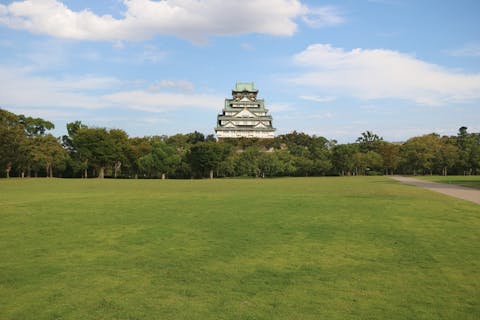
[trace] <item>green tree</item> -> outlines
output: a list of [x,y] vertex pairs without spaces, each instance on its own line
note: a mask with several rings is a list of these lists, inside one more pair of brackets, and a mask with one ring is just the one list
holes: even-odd
[[249,147],[239,154],[236,165],[236,171],[237,175],[242,176],[251,176],[258,177],[260,174],[259,161],[262,151],[256,146]]
[[33,151],[35,147],[35,141],[34,137],[30,137],[26,136],[20,146],[18,150],[19,154],[18,155],[16,164],[20,172],[20,176],[23,178],[26,176],[31,177],[32,168],[34,168],[35,164],[34,162]]
[[468,133],[467,127],[461,127],[457,136],[457,145],[460,151],[460,159],[459,164],[462,168],[464,174],[476,174],[480,169],[480,133]]
[[214,171],[218,168],[219,164],[228,157],[231,149],[230,147],[222,143],[210,142],[198,142],[191,146],[190,150],[187,155],[187,160],[191,167],[194,174],[198,177],[205,177],[208,173],[208,176],[212,179],[214,175]]
[[71,176],[75,176],[77,173],[81,173],[81,177],[88,178],[88,159],[85,155],[81,153],[79,148],[76,145],[75,136],[78,130],[87,128],[89,127],[81,123],[81,121],[74,121],[76,122],[67,123],[66,127],[67,129],[67,135],[62,136],[62,144],[64,148],[68,151],[69,155],[68,162],[68,166],[71,172]]
[[332,169],[331,154],[331,142],[327,139],[323,137],[318,137],[314,136],[309,146],[309,150],[311,155],[311,159],[313,160],[313,170],[312,175],[325,175]]
[[354,154],[358,152],[358,145],[354,144],[344,144],[340,145],[333,146],[332,155],[332,161],[333,167],[339,175],[343,176],[346,175],[351,175],[355,167],[355,163]]
[[109,132],[109,140],[111,141],[113,149],[113,168],[114,178],[117,178],[121,171],[122,166],[128,165],[128,154],[130,147],[128,134],[124,131],[120,129],[111,129]]
[[383,140],[383,138],[374,133],[370,131],[367,131],[362,133],[360,137],[358,137],[356,141],[359,145],[360,147],[360,151],[364,152],[373,151],[377,151]]
[[27,117],[23,115],[16,115],[6,110],[0,109],[0,163],[5,169],[6,175],[8,178],[13,167],[16,167],[17,171],[24,177],[26,171],[28,176],[30,175],[30,169],[35,161],[33,154],[34,148],[38,148],[39,141],[36,139],[44,136],[46,131],[54,128],[53,123],[40,118]]
[[23,115],[19,115],[18,118],[19,119],[19,123],[23,125],[25,132],[27,136],[39,136],[43,135],[47,132],[46,131],[54,129],[55,127],[53,123],[49,121],[39,118],[37,118],[27,117]]
[[400,154],[400,145],[386,142],[384,142],[379,145],[378,152],[381,155],[384,169],[386,175],[391,174],[393,175],[395,171],[398,167],[401,159]]
[[428,173],[432,174],[436,160],[435,157],[440,146],[440,137],[436,134],[430,134],[412,138],[408,140],[401,146],[400,150],[402,157],[402,164],[405,170],[411,172],[415,175],[420,172],[424,174]]
[[64,168],[67,160],[67,153],[60,143],[57,138],[50,134],[38,136],[34,138],[34,145],[32,149],[32,157],[36,168],[41,167],[45,168],[45,173],[47,177],[53,177],[53,171],[56,167],[60,168]]
[[447,176],[449,170],[453,168],[455,164],[459,162],[459,150],[457,146],[450,138],[446,137],[442,137],[440,142],[439,147],[436,151],[435,158],[435,165],[441,172],[442,175]]
[[9,178],[12,167],[21,162],[21,149],[27,142],[24,130],[24,126],[20,122],[18,116],[4,109],[0,109],[0,165],[5,171],[6,177]]
[[152,145],[150,141],[150,137],[132,137],[134,138],[129,138],[128,143],[129,148],[126,151],[126,155],[129,166],[128,167],[130,176],[137,178],[139,173],[141,172],[140,168],[138,164],[138,160],[142,157],[150,153],[152,148]]
[[[192,132],[194,133],[190,133],[186,134],[187,139],[187,143],[192,145],[201,142],[205,142],[205,135],[197,131]],[[210,142],[212,142],[211,140]]]
[[258,166],[261,177],[272,177],[282,175],[284,167],[282,162],[278,157],[277,153],[273,152],[264,152],[259,155],[258,160]]
[[141,157],[137,160],[140,171],[148,176],[152,178],[161,176],[162,179],[165,179],[166,175],[175,171],[175,167],[179,164],[181,160],[180,155],[178,155],[173,147],[167,144],[161,138],[157,137],[153,137],[151,140],[151,151],[147,154]]
[[229,177],[233,177],[236,176],[236,164],[238,161],[239,157],[239,153],[235,152],[231,152],[224,160],[219,163],[217,172],[217,176]]
[[293,146],[299,146],[308,147],[312,142],[313,138],[309,135],[301,132],[294,131],[291,133],[279,136],[278,139],[282,143],[286,145],[289,149]]
[[105,174],[105,169],[106,167],[115,163],[119,157],[117,147],[115,143],[115,140],[106,128],[97,128],[81,127],[73,134],[72,138],[73,144],[78,153],[78,154],[85,164],[85,177],[87,177],[87,165],[92,165],[98,174],[98,178],[104,178]]
[[282,165],[282,167],[281,174],[285,176],[292,176],[296,175],[297,171],[297,169],[295,166],[295,157],[288,151],[290,150],[279,150],[275,152],[275,153]]
[[365,169],[369,170],[365,173],[376,174],[381,174],[383,167],[383,159],[381,155],[377,152],[373,151],[369,151],[365,154],[368,167]]

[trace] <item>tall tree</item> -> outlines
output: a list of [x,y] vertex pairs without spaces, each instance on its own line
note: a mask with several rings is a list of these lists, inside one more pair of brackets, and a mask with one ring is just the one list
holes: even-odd
[[285,176],[292,176],[296,175],[297,171],[297,169],[295,166],[295,156],[292,155],[289,151],[289,150],[284,149],[286,150],[281,150],[275,151],[275,153],[281,163],[282,169],[281,174]]
[[272,177],[281,175],[283,172],[283,164],[280,160],[275,152],[263,152],[258,158],[258,169],[259,167],[261,177]]
[[448,171],[453,168],[455,164],[459,162],[459,150],[456,144],[448,137],[442,137],[438,146],[436,150],[435,159],[435,165],[441,173],[444,176],[448,175]]
[[83,178],[88,178],[88,159],[80,150],[76,144],[75,137],[78,130],[87,128],[89,127],[85,125],[80,121],[74,121],[76,122],[67,123],[66,127],[68,134],[62,137],[62,144],[65,149],[69,152],[69,166],[73,176],[80,173]]
[[337,173],[343,176],[346,175],[351,175],[355,166],[354,155],[358,150],[358,145],[354,144],[345,144],[341,145],[337,145],[333,148],[332,153],[332,159],[333,167],[336,169]]
[[[27,138],[27,141],[22,148],[21,172],[22,178],[27,170],[27,176],[30,176],[30,171],[32,166],[36,167],[43,166],[46,170],[46,177],[53,177],[53,166],[55,161],[55,167],[63,167],[66,160],[66,154],[61,146],[59,141],[54,137],[50,135],[46,135],[46,131],[56,128],[52,122],[39,118],[27,117],[23,115],[19,115],[19,122],[24,126],[25,134]],[[57,158],[50,159],[48,155],[55,152]],[[40,154],[43,154],[41,162],[39,159]]]
[[432,174],[434,168],[436,152],[440,147],[440,138],[438,134],[434,134],[430,134],[412,138],[408,140],[402,145],[400,150],[402,157],[403,167],[415,175],[420,172],[424,174],[428,173]]
[[20,150],[27,142],[23,124],[19,121],[19,117],[13,113],[3,109],[0,109],[0,164],[4,171],[7,178],[9,178],[13,166],[21,162],[19,158],[21,155]]
[[47,177],[53,177],[53,173],[54,167],[58,167],[63,168],[67,159],[67,152],[61,145],[57,138],[50,134],[35,137],[34,141],[34,145],[32,149],[32,153],[33,159],[37,166],[41,166],[45,169],[45,173]]
[[200,142],[204,142],[205,140],[205,135],[197,131],[192,132],[194,133],[190,133],[186,134],[187,139],[187,143],[191,144],[195,144]]
[[331,148],[330,150],[331,143],[329,140],[323,137],[319,137],[313,136],[312,143],[308,146],[311,156],[312,161],[313,159],[313,172],[310,174],[317,175],[326,175],[330,171],[332,167],[331,156]]
[[373,151],[378,151],[378,149],[380,145],[383,140],[383,138],[374,133],[370,131],[367,131],[362,133],[360,137],[358,137],[356,141],[360,146],[360,151],[364,152]]
[[120,129],[111,129],[108,133],[110,142],[111,141],[113,149],[113,156],[112,154],[113,161],[113,167],[114,179],[121,173],[122,164],[123,166],[127,165],[129,148],[130,148],[128,134],[124,131]]
[[98,173],[98,178],[104,178],[106,167],[113,164],[118,158],[117,152],[114,140],[111,136],[109,131],[105,128],[95,128],[81,127],[73,135],[73,143],[81,159],[84,159],[85,163],[90,165],[91,164]]
[[47,132],[46,131],[54,129],[55,127],[53,123],[49,121],[39,118],[37,118],[27,117],[23,115],[19,115],[18,117],[19,121],[23,126],[26,134],[28,136],[39,136],[43,135]]
[[128,144],[129,148],[126,152],[126,156],[128,160],[128,167],[130,176],[137,178],[141,170],[140,169],[138,163],[138,159],[150,153],[152,148],[150,141],[150,137],[133,137],[128,139]]
[[260,155],[261,157],[262,151],[256,146],[249,147],[239,154],[238,160],[236,164],[236,169],[237,175],[244,176],[251,176],[258,177],[260,174],[259,161]]
[[480,171],[480,133],[468,133],[467,127],[461,127],[457,136],[457,143],[460,150],[460,164],[463,168],[463,174],[475,174]]
[[165,179],[166,175],[174,172],[176,167],[180,163],[181,159],[180,155],[176,153],[176,151],[174,147],[167,144],[163,140],[158,137],[153,137],[151,141],[151,151],[147,154],[139,158],[137,161],[140,171],[149,177],[153,178],[161,176],[162,179]]
[[221,162],[227,158],[231,151],[231,147],[223,143],[207,142],[198,142],[191,147],[189,152],[187,155],[187,160],[191,166],[192,170],[197,177],[204,177],[208,172],[208,176],[212,179],[215,171],[218,167]]
[[379,145],[378,152],[381,155],[384,169],[386,175],[391,174],[393,175],[395,171],[398,167],[401,159],[400,156],[400,145],[387,142],[384,142]]

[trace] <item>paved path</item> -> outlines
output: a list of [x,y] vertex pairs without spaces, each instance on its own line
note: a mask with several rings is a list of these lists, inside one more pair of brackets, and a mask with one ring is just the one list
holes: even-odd
[[453,184],[440,183],[422,180],[407,177],[399,176],[392,176],[391,178],[404,183],[421,187],[451,196],[470,201],[475,203],[480,204],[480,190],[461,186]]

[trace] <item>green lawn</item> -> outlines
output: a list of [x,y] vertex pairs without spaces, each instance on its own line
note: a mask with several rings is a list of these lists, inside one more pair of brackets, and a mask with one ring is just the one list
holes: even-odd
[[478,176],[423,176],[419,177],[419,178],[431,181],[444,183],[448,183],[461,185],[467,187],[478,189],[480,189],[480,176],[476,175]]
[[385,177],[192,180],[62,180],[56,179],[0,180],[0,319],[355,319],[480,319],[480,206],[393,181]]

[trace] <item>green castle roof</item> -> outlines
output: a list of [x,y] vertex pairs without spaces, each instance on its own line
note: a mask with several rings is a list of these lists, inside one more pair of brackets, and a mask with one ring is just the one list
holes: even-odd
[[258,92],[258,91],[254,86],[254,82],[237,82],[234,90],[232,91],[240,92],[244,91],[253,92]]

